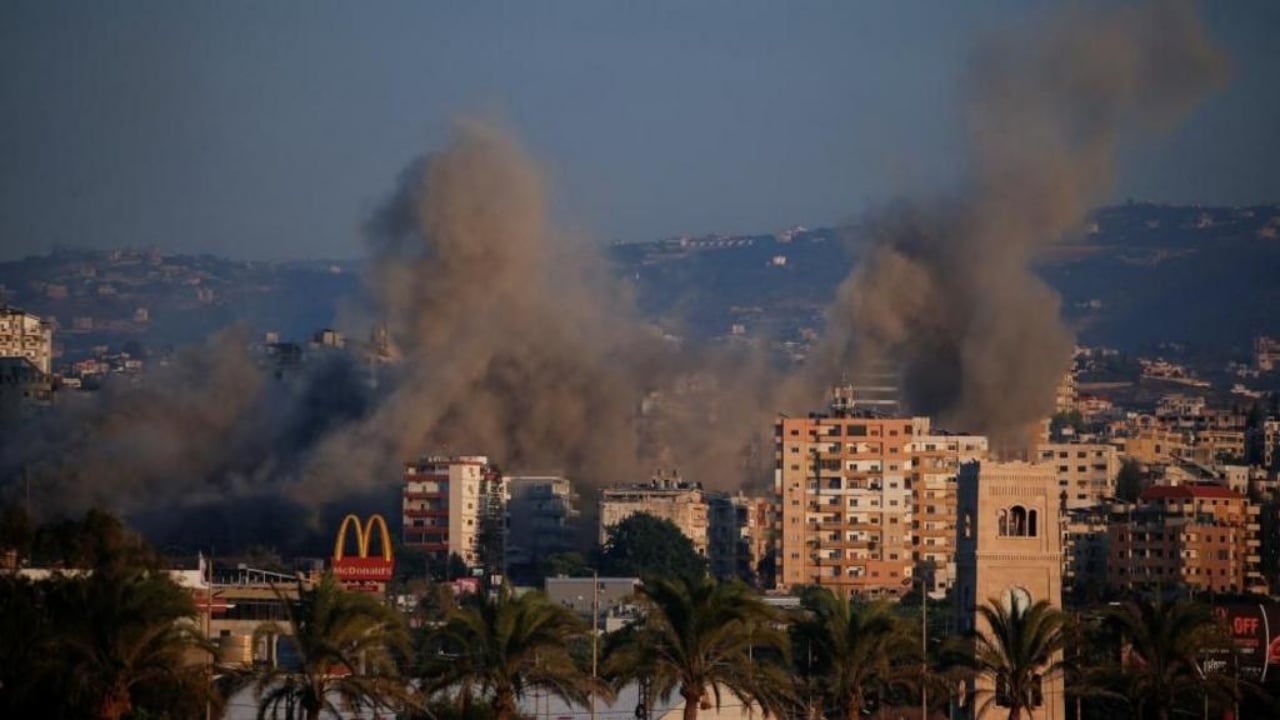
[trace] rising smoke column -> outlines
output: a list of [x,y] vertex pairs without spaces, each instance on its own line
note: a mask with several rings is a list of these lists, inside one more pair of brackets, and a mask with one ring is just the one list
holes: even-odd
[[[905,205],[878,218],[874,247],[840,289],[817,360],[795,377],[779,378],[759,348],[711,353],[673,344],[637,315],[625,284],[615,279],[598,246],[554,228],[538,168],[505,133],[489,124],[463,122],[447,147],[412,164],[367,230],[372,261],[367,288],[401,355],[376,394],[368,392],[356,367],[324,363],[292,382],[269,382],[245,351],[248,337],[230,332],[185,353],[144,387],[113,389],[79,407],[65,408],[0,449],[0,473],[12,483],[23,469],[46,508],[73,512],[95,503],[129,513],[157,509],[194,528],[183,508],[240,507],[275,498],[313,508],[373,492],[393,496],[403,462],[429,452],[487,454],[514,471],[562,471],[586,486],[641,479],[658,464],[679,466],[687,478],[730,489],[747,479],[737,460],[753,446],[767,458],[769,424],[776,411],[803,412],[819,401],[821,389],[861,362],[890,359],[906,365],[905,387],[916,411],[940,415],[947,424],[1010,438],[1049,409],[1055,380],[1067,364],[1071,337],[1058,318],[1057,297],[1027,268],[1036,253],[1074,228],[1111,187],[1115,149],[1123,130],[1169,126],[1224,77],[1224,63],[1185,4],[1121,8],[1101,15],[1073,16],[1028,36],[993,43],[973,66],[969,111],[972,148],[969,186],[942,203]],[[656,418],[641,414],[645,397],[658,398]]]
[[510,468],[562,470],[600,482],[635,478],[638,471],[637,412],[647,385],[658,380],[667,352],[656,332],[638,320],[623,290],[594,248],[574,236],[555,230],[549,220],[543,180],[531,159],[497,126],[474,121],[460,123],[449,146],[412,164],[403,174],[398,188],[368,226],[367,234],[373,261],[368,284],[401,357],[396,389],[368,420],[332,436],[319,449],[298,490],[300,497],[326,496],[354,483],[383,482],[398,476],[402,462],[428,452],[489,455]]
[[945,201],[929,205],[907,203],[886,211],[871,222],[872,246],[840,289],[829,315],[830,331],[816,369],[827,374],[839,368],[889,361],[903,367],[903,388],[912,410],[941,417],[948,425],[991,434],[998,445],[1017,447],[1027,426],[1051,411],[1055,382],[1068,366],[1073,337],[1059,317],[1059,297],[1029,269],[1036,254],[1080,227],[1091,208],[1107,199],[1114,186],[1117,144],[1128,132],[1168,129],[1226,78],[1227,59],[1208,40],[1190,3],[1160,2],[1069,15],[1032,32],[999,38],[980,51],[971,68],[967,111],[970,151],[967,186]]

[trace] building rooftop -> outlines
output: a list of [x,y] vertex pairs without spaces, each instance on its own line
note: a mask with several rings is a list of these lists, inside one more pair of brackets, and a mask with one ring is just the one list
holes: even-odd
[[1171,486],[1165,485],[1149,487],[1141,494],[1140,499],[1144,500],[1167,499],[1214,498],[1242,499],[1243,495],[1229,488],[1214,484],[1207,484],[1203,485],[1183,485]]

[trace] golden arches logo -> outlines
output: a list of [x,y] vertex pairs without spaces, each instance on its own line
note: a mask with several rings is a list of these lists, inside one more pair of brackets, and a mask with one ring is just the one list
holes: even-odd
[[353,514],[348,514],[344,518],[339,528],[335,542],[333,560],[338,561],[343,560],[348,528],[353,528],[356,536],[358,553],[358,558],[368,558],[370,543],[373,537],[375,526],[380,531],[381,551],[381,556],[383,560],[389,563],[393,560],[391,539],[386,520],[379,514],[371,515],[363,527],[358,517]]

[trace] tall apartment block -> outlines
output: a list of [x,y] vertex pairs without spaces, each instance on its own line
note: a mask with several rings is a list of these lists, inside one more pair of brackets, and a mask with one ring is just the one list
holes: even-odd
[[1259,508],[1238,492],[1219,485],[1166,485],[1146,488],[1135,505],[1126,506],[1116,514],[1108,530],[1108,583],[1117,588],[1185,587],[1216,592],[1268,592],[1259,568],[1261,563]]
[[[934,431],[929,434],[917,434],[907,446],[912,458],[911,486],[914,515],[911,527],[912,531],[913,559],[917,565],[917,572],[931,594],[941,596],[953,585],[956,577],[955,554],[957,479],[961,466],[965,463],[982,460],[988,457],[989,444],[986,436],[945,434]],[[917,423],[924,428],[928,427],[926,423]]]
[[779,419],[775,427],[775,491],[779,501],[778,554],[778,589],[815,584],[827,586],[846,594],[870,596],[900,595],[912,588],[918,570],[924,571],[923,581],[934,591],[943,591],[954,578],[955,478],[961,461],[986,456],[986,438],[932,433],[927,418],[890,417],[860,408],[837,387],[829,415]]
[[620,486],[601,490],[599,509],[599,541],[603,544],[607,541],[609,529],[634,514],[643,513],[671,521],[693,544],[696,551],[705,558],[709,545],[709,507],[699,484],[682,481],[677,474],[665,474],[659,473],[648,483]]
[[405,465],[402,495],[402,538],[404,546],[425,551],[432,563],[444,563],[455,552],[470,567],[501,565],[505,547],[505,523],[506,485],[502,475],[485,456],[430,456]]
[[19,357],[27,359],[42,373],[47,375],[51,372],[52,350],[52,325],[36,316],[17,309],[0,305],[0,357]]

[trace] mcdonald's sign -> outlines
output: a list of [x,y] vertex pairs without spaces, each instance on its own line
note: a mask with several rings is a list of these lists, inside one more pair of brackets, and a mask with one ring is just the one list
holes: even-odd
[[[363,526],[356,515],[348,514],[343,520],[337,533],[331,565],[334,577],[348,586],[375,589],[368,586],[384,585],[392,579],[394,567],[393,553],[388,527],[384,518],[378,514],[371,515]],[[357,555],[349,557],[346,553],[348,528],[355,529]],[[374,538],[374,530],[379,530],[380,553],[370,557],[370,546]]]

